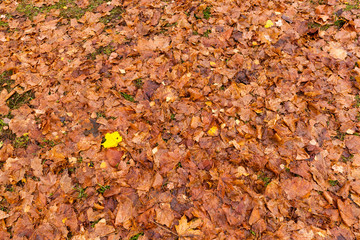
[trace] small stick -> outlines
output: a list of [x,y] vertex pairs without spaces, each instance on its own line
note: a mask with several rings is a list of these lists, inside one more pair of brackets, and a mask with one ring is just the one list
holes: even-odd
[[154,221],[151,221],[161,228],[165,230],[178,237],[180,237],[180,236],[166,227],[165,227],[158,223]]

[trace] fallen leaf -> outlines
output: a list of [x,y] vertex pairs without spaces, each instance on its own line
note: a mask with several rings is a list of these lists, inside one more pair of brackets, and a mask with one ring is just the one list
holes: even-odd
[[300,177],[293,177],[295,178],[285,180],[283,183],[283,188],[285,192],[290,200],[298,198],[303,198],[308,197],[312,189],[312,184],[309,182]]
[[349,199],[346,199],[344,202],[341,200],[339,198],[337,202],[340,213],[340,215],[346,225],[350,227],[355,223],[357,222],[357,218],[354,215],[354,213],[352,209],[352,205]]
[[207,130],[208,135],[213,136],[217,136],[219,132],[218,129],[218,127],[216,126],[211,127],[208,131]]
[[119,199],[118,208],[115,220],[115,225],[119,225],[129,220],[133,217],[134,217],[136,213],[133,203],[129,198],[125,197],[120,197]]
[[187,219],[185,215],[179,220],[179,224],[175,226],[175,228],[179,236],[186,237],[190,237],[192,238],[197,237],[197,238],[201,236],[202,234],[203,233],[199,230],[196,230],[196,228],[200,227],[202,224],[202,220],[200,219],[196,219],[189,222],[188,223]]
[[116,167],[120,162],[124,154],[124,152],[116,149],[110,149],[112,148],[108,149],[107,149],[105,154],[106,158],[106,159],[111,167]]
[[263,27],[268,28],[269,28],[273,26],[274,26],[274,24],[271,20],[267,20],[265,26]]
[[330,56],[331,56],[337,59],[344,60],[347,56],[347,51],[343,49],[343,48],[340,43],[338,43],[330,42],[330,43],[329,47],[325,48],[326,49],[329,51]]
[[102,144],[104,148],[110,148],[117,147],[120,142],[122,141],[122,136],[116,131],[112,133],[106,133],[105,138],[105,142],[103,143]]

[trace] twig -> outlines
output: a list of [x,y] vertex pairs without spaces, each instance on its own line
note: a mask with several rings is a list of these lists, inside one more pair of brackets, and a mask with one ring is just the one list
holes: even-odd
[[162,226],[162,225],[152,220],[151,221],[161,228],[165,230],[178,237],[180,237],[180,236],[171,230],[166,227]]
[[198,235],[192,235],[194,234],[185,235],[181,236],[172,231],[166,227],[165,227],[158,223],[152,220],[153,224],[154,223],[161,228],[167,231],[176,236],[180,239],[187,238],[185,237],[194,238],[200,236]]

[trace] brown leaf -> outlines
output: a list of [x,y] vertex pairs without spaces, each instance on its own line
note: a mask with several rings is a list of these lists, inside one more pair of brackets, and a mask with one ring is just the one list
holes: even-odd
[[298,177],[293,177],[295,178],[285,180],[282,184],[282,187],[287,195],[287,198],[290,200],[298,198],[304,198],[308,197],[312,189],[312,184],[302,178]]
[[258,221],[261,217],[259,211],[260,210],[256,207],[255,207],[252,212],[249,219],[249,224],[252,225]]
[[346,146],[349,150],[351,154],[359,154],[360,152],[360,136],[351,135],[347,135],[345,138],[345,144]]
[[160,206],[156,208],[155,209],[156,214],[155,218],[157,222],[168,227],[170,227],[175,217],[175,216],[171,208],[169,203],[162,203],[158,205]]
[[124,154],[124,152],[113,148],[109,148],[111,149],[107,149],[106,152],[105,157],[106,155],[106,159],[110,166],[115,168],[120,162]]
[[354,213],[352,209],[353,207],[349,199],[346,199],[344,202],[339,199],[338,199],[337,203],[340,214],[341,217],[346,225],[350,227],[355,223],[357,222],[357,218],[354,215]]
[[344,60],[347,56],[347,51],[342,48],[340,43],[330,42],[330,46],[324,48],[328,51],[329,51],[330,56],[331,56],[337,59]]
[[118,201],[118,207],[116,216],[115,221],[115,225],[120,225],[127,221],[131,219],[136,215],[136,211],[132,201],[128,198],[124,196],[121,196]]
[[115,231],[115,228],[112,226],[107,224],[105,219],[101,219],[95,226],[94,231],[90,234],[90,238],[95,239],[100,237],[104,237]]

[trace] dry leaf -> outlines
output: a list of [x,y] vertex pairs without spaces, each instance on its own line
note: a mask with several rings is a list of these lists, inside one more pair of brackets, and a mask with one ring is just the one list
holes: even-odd
[[180,220],[178,225],[176,226],[175,227],[178,234],[183,237],[199,237],[203,234],[202,233],[200,230],[196,230],[196,228],[200,227],[202,224],[202,220],[200,219],[196,219],[189,222],[188,222],[186,217],[184,214]]

